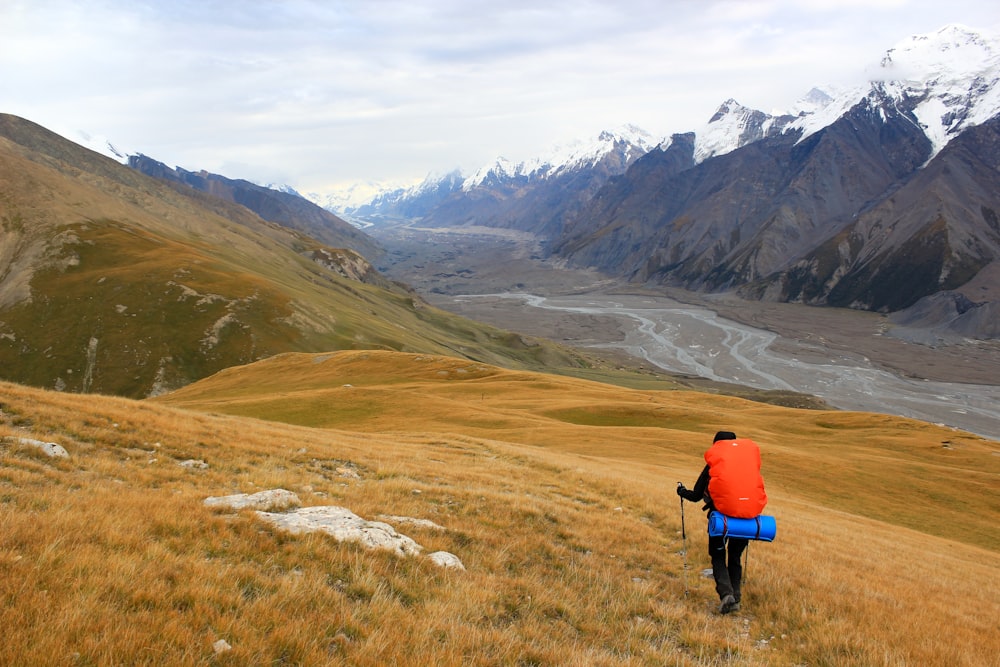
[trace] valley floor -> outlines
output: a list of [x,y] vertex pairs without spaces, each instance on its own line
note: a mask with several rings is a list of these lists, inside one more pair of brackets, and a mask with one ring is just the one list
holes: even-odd
[[[435,305],[484,322],[529,335],[540,336],[577,347],[599,347],[622,363],[769,389],[791,389],[820,396],[839,408],[900,414],[950,425],[1000,439],[1000,412],[995,395],[1000,388],[1000,341],[965,341],[934,346],[913,344],[892,336],[892,324],[885,316],[860,311],[747,301],[731,295],[708,295],[667,288],[652,289],[622,283],[591,272],[557,268],[540,260],[537,249],[523,239],[396,228],[380,240],[393,250],[386,271],[395,278],[410,284]],[[750,350],[743,340],[727,338],[724,355],[739,356],[744,367],[716,373],[722,363],[704,354],[700,360],[685,354],[703,346],[704,328],[677,329],[662,316],[657,325],[637,320],[635,307],[647,312],[669,309],[703,309],[772,337]],[[550,297],[544,307],[526,307],[526,296],[510,298],[511,293]],[[782,370],[774,378],[766,360],[777,360]],[[642,343],[638,329],[654,334]],[[632,314],[625,314],[623,304],[632,304]]]

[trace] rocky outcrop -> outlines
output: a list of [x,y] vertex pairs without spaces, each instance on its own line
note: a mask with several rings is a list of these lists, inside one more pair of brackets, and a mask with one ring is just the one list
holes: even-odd
[[330,535],[338,541],[357,542],[369,548],[388,550],[400,556],[414,556],[420,554],[422,547],[410,538],[397,532],[391,525],[381,522],[364,520],[346,508],[335,506],[314,506],[301,508],[290,512],[280,513],[258,511],[257,516],[267,522],[290,533],[297,534],[320,532]]
[[[250,494],[239,494],[205,499],[204,504],[209,507],[235,510],[254,509],[258,518],[282,530],[295,534],[319,532],[329,535],[339,542],[355,542],[371,549],[387,550],[399,556],[418,556],[424,548],[411,538],[400,533],[389,523],[365,520],[344,507],[334,506],[315,506],[286,510],[300,505],[299,496],[282,488]],[[465,570],[464,566],[458,556],[440,550],[427,556],[431,561],[443,568]],[[379,515],[399,523],[403,523],[434,530],[446,530],[441,526],[428,520],[408,517]]]
[[301,501],[295,493],[282,489],[274,489],[251,494],[237,494],[219,497],[210,497],[205,499],[204,504],[209,507],[234,510],[251,509],[266,511],[277,511],[301,505]]

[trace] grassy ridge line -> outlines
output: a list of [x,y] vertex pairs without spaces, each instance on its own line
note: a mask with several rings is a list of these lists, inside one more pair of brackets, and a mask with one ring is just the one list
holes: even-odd
[[185,408],[256,417],[317,428],[344,428],[371,433],[424,433],[461,434],[616,460],[687,468],[684,483],[692,484],[711,434],[725,427],[753,437],[762,446],[766,479],[828,506],[932,534],[996,550],[1000,548],[998,531],[984,529],[983,517],[1000,517],[996,488],[1000,487],[1000,457],[993,455],[998,446],[984,438],[914,420],[877,414],[790,409],[740,399],[683,391],[640,391],[565,377],[507,370],[454,358],[371,351],[343,352],[321,355],[287,354],[244,367],[233,368],[155,400]]
[[[244,664],[459,665],[530,664],[547,665],[988,664],[1000,649],[993,625],[1000,607],[989,585],[1000,564],[998,553],[828,508],[808,497],[803,486],[768,477],[773,509],[779,517],[779,541],[751,548],[743,613],[721,619],[710,582],[697,574],[708,565],[701,516],[688,512],[688,572],[682,571],[680,527],[672,480],[692,475],[705,434],[684,443],[666,437],[647,461],[632,448],[579,453],[463,434],[348,432],[181,410],[146,401],[47,392],[5,383],[0,386],[0,618],[5,633],[0,664]],[[316,536],[294,537],[273,531],[244,513],[233,517],[203,507],[205,496],[275,487],[293,489],[309,504],[343,504],[367,519],[386,513],[428,518],[448,528],[443,532],[400,527],[430,550],[444,549],[460,555],[468,570],[462,574],[442,571],[420,559],[400,559]],[[69,461],[47,459],[16,443],[24,436],[61,441],[73,455]],[[649,427],[592,427],[612,432],[617,440],[639,442]],[[176,464],[191,457],[207,460],[207,470],[186,470]],[[234,650],[214,658],[211,645],[221,638]],[[413,416],[419,415],[426,394],[410,397]],[[542,397],[524,378],[524,400]],[[995,525],[995,515],[978,517],[987,532]],[[360,480],[339,475],[344,465],[359,473]],[[567,423],[566,447],[580,427]],[[714,418],[733,415],[725,403]]]

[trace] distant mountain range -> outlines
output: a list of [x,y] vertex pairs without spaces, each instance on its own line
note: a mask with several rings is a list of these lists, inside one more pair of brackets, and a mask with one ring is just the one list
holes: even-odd
[[975,337],[1000,337],[1000,57],[1000,39],[953,24],[933,33],[905,39],[887,52],[865,86],[849,90],[813,89],[790,113],[768,114],[727,99],[704,127],[657,142],[637,128],[603,134],[591,148],[516,164],[499,159],[466,179],[454,172],[411,189],[384,193],[367,204],[350,210],[348,214],[377,224],[410,219],[432,227],[481,226],[534,232],[550,257],[650,285],[666,284],[707,291],[732,290],[751,298],[894,312],[916,307],[900,319]]
[[204,171],[192,172],[179,167],[173,168],[144,155],[139,154],[126,157],[128,166],[150,176],[196,189],[244,206],[266,220],[296,230],[334,247],[351,249],[374,261],[382,251],[375,241],[352,225],[330,212],[307,200],[293,189],[263,186],[244,180],[231,179]]
[[519,229],[551,237],[560,234],[562,221],[570,211],[577,211],[611,176],[621,174],[637,159],[656,146],[658,142],[653,136],[634,126],[625,126],[616,130],[602,132],[596,139],[555,148],[544,156],[516,163],[500,157],[466,178],[456,171],[439,176],[430,177],[417,186],[384,192],[362,206],[343,209],[348,217],[377,224],[394,221],[420,219],[422,224],[429,226],[468,225]]

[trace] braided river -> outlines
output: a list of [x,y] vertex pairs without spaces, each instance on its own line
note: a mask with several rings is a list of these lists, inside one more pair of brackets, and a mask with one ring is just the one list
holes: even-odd
[[581,346],[622,350],[668,372],[691,375],[768,390],[787,390],[818,396],[835,408],[898,415],[954,427],[1000,441],[1000,386],[933,381],[903,377],[876,366],[863,355],[828,349],[815,342],[783,338],[776,333],[728,320],[705,308],[662,299],[651,300],[640,296],[546,296],[509,292],[498,294],[456,297],[456,300],[487,298],[518,300],[527,307],[616,319],[622,340],[589,342]]

